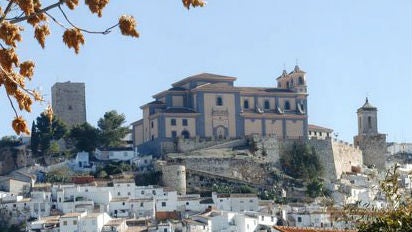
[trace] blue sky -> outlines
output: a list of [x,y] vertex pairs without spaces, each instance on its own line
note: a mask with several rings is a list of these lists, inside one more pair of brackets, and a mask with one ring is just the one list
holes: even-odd
[[[366,96],[378,109],[378,121],[379,131],[388,135],[388,141],[412,142],[412,65],[412,3],[408,0],[387,1],[383,0],[343,1],[318,0],[306,1],[290,0],[286,1],[274,0],[251,1],[233,0],[218,1],[210,0],[206,7],[186,10],[179,1],[146,1],[124,0],[111,2],[104,11],[101,19],[89,14],[84,6],[73,12],[67,10],[73,22],[87,29],[103,30],[117,21],[122,13],[134,15],[139,24],[140,39],[134,39],[121,36],[117,28],[109,35],[86,35],[86,42],[77,56],[60,41],[64,30],[51,22],[52,34],[46,41],[46,49],[42,50],[32,38],[32,29],[26,25],[24,41],[18,47],[21,59],[34,59],[36,63],[36,75],[28,86],[41,89],[50,101],[50,88],[57,81],[86,82],[87,120],[94,125],[105,112],[113,109],[125,114],[128,124],[141,118],[140,106],[152,100],[151,96],[170,87],[171,83],[191,75],[206,72],[237,77],[236,86],[276,86],[275,80],[285,67],[289,72],[296,63],[307,72],[309,94],[309,123],[334,129],[340,139],[350,142],[357,131],[356,111],[364,102]],[[2,118],[0,129],[0,136],[13,134],[10,124],[14,114],[5,99],[0,99]],[[32,114],[23,114],[30,122],[37,117],[45,106],[36,104]],[[61,19],[57,10],[52,10],[51,14]],[[0,94],[5,96],[3,88]]]

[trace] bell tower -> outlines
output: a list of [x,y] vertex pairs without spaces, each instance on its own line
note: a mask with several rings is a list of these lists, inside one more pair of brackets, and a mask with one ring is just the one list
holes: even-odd
[[377,123],[377,108],[373,106],[369,103],[368,98],[366,98],[366,100],[363,106],[357,110],[358,124],[358,135],[376,135],[378,134]]
[[358,134],[354,138],[354,144],[359,147],[360,150],[362,150],[363,161],[365,165],[369,166],[373,166],[381,170],[385,169],[386,154],[387,152],[386,135],[378,133],[377,122],[377,108],[370,104],[367,97],[362,107],[357,110],[358,126]]

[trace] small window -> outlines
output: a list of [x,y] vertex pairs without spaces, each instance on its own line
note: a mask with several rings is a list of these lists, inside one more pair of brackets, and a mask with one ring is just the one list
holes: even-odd
[[123,202],[122,204],[124,207],[125,203],[125,202]]
[[129,193],[126,195],[130,196],[131,194],[131,192],[127,192]]
[[189,202],[186,202],[186,205],[189,205]]
[[167,232],[168,232],[168,229],[167,228],[163,228],[165,229],[162,231]]
[[142,201],[140,204],[140,207],[143,207],[144,205],[144,203]]
[[188,120],[186,119],[182,119],[182,124],[183,126],[187,126],[188,124]]
[[286,110],[290,110],[290,105],[289,101],[285,101],[284,106],[285,111]]
[[298,222],[302,222],[302,218],[300,217],[298,217]]
[[119,191],[117,195],[120,196],[121,194]]
[[154,122],[152,120],[151,124],[151,128],[154,128]]
[[218,106],[222,106],[223,104],[223,100],[221,96],[218,96],[216,99],[216,105]]
[[172,126],[176,126],[176,119],[171,119],[171,124]]
[[152,135],[151,138],[152,142],[154,139],[154,135]]
[[270,109],[270,105],[269,100],[265,100],[264,103],[264,109]]
[[244,109],[249,109],[249,101],[248,100],[244,100]]
[[371,118],[372,120],[371,116],[368,116],[368,128],[371,129],[372,127],[372,121]]
[[63,221],[63,225],[67,226],[67,221]]
[[261,219],[263,222],[264,220],[264,216],[262,214]]
[[153,195],[156,195],[156,191],[154,189],[152,192]]
[[77,220],[74,220],[73,223],[73,225],[77,225]]
[[145,193],[143,189],[141,192],[142,195]]
[[171,131],[171,134],[172,138],[176,138],[177,136],[177,132],[175,131]]
[[68,110],[72,110],[72,106],[70,104],[68,107]]
[[166,207],[166,202],[162,202],[161,205],[162,207]]

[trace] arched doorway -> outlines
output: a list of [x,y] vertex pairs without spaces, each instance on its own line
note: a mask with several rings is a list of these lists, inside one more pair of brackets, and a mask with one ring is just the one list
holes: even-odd
[[220,126],[216,128],[216,137],[219,139],[224,139],[226,136],[226,129],[222,126]]
[[190,138],[190,134],[187,130],[183,130],[181,133],[181,136],[185,139],[186,139]]

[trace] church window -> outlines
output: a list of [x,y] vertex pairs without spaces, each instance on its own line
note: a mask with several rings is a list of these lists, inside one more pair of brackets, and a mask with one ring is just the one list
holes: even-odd
[[370,116],[368,116],[368,128],[371,129],[372,127],[372,122],[370,121],[372,121]]
[[284,106],[285,111],[286,110],[290,110],[290,105],[289,101],[285,101]]
[[264,103],[264,109],[270,109],[270,105],[269,100],[265,100]]
[[187,126],[188,124],[188,120],[186,119],[182,119],[182,124],[183,126]]
[[299,85],[303,85],[304,83],[303,77],[301,75],[298,79],[298,81]]
[[171,119],[171,124],[172,126],[176,126],[176,119]]
[[216,105],[218,106],[222,106],[223,104],[223,100],[221,96],[218,96],[216,99]]
[[246,100],[244,100],[244,104],[243,104],[245,109],[249,109],[249,102],[246,98]]

